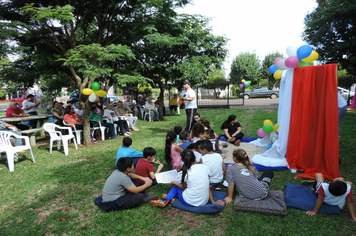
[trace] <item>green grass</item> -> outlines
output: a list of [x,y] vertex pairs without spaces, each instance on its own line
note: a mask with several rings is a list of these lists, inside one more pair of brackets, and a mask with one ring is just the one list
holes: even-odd
[[[63,150],[59,151],[55,149],[51,155],[48,151],[49,146],[44,143],[33,149],[37,163],[32,163],[29,153],[20,154],[20,161],[15,164],[15,172],[8,172],[6,159],[3,154],[0,163],[0,235],[143,235],[281,235],[353,235],[356,231],[356,223],[352,222],[349,211],[346,206],[340,215],[335,216],[319,214],[310,218],[301,210],[289,208],[286,216],[272,216],[234,211],[231,203],[222,213],[211,215],[202,215],[187,213],[168,206],[166,209],[155,208],[148,204],[143,204],[137,208],[123,211],[106,213],[98,209],[93,202],[96,197],[102,194],[102,190],[106,180],[110,175],[109,170],[114,167],[116,153],[121,144],[122,139],[102,141],[89,148],[81,147],[76,151],[71,143],[68,157],[63,154]],[[269,119],[276,123],[277,119],[276,109],[257,110],[251,109],[238,109],[234,110],[218,109],[200,109],[201,116],[211,121],[211,125],[217,134],[221,131],[219,127],[229,114],[237,115],[246,137],[256,137],[256,130],[262,126],[264,120]],[[167,116],[165,121],[151,123],[140,120],[138,124],[140,131],[132,133],[133,143],[132,148],[140,150],[148,146],[154,147],[157,151],[156,158],[164,163],[164,149],[165,135],[177,125],[185,126],[185,117],[184,113],[179,116]],[[355,183],[356,178],[354,174],[356,163],[354,148],[356,144],[356,129],[355,122],[356,116],[344,116],[342,123],[343,131],[340,143],[340,171],[343,177]],[[271,190],[283,190],[285,183],[291,183],[300,184],[300,179],[295,180],[291,171],[276,172],[271,186]],[[155,194],[168,193],[170,185],[159,185],[149,189],[148,194]]]

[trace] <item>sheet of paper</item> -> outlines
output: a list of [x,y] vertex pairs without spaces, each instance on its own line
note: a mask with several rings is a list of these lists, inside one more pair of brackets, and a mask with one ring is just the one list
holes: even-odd
[[180,183],[180,178],[179,180],[177,170],[172,170],[170,171],[163,172],[156,174],[155,175],[156,179],[158,183],[163,183],[168,184],[172,182],[170,181],[175,181],[179,183]]

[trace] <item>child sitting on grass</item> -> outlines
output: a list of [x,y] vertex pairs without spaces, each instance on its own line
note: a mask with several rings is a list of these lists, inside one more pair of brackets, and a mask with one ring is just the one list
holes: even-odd
[[[117,168],[110,176],[105,183],[102,196],[95,199],[95,204],[101,209],[105,211],[130,209],[139,205],[144,202],[148,202],[154,199],[158,199],[157,196],[145,196],[142,192],[150,186],[152,185],[152,180],[132,173],[130,173],[134,171],[133,159],[126,157],[118,159]],[[141,186],[137,188],[131,180],[141,180],[145,183]]]
[[210,177],[210,185],[212,185],[212,188],[217,190],[221,190],[220,185],[222,181],[226,171],[226,167],[224,162],[220,154],[216,153],[213,152],[213,147],[212,143],[208,140],[207,139],[202,141],[199,145],[199,151],[202,155],[202,162],[203,164],[208,166],[211,174]]
[[274,175],[273,171],[267,169],[260,177],[260,174],[253,164],[250,163],[249,158],[246,152],[242,149],[237,149],[233,151],[233,160],[235,163],[227,167],[226,176],[226,180],[228,183],[228,196],[224,199],[227,204],[231,202],[233,196],[234,186],[236,190],[238,195],[245,198],[253,200],[261,200],[267,197],[271,181]]
[[178,146],[183,150],[187,149],[187,147],[192,143],[186,140],[188,140],[188,134],[189,136],[188,132],[184,131],[181,131],[179,134],[180,143],[179,141]]
[[220,200],[215,202],[212,195],[211,191],[209,187],[209,179],[210,173],[209,168],[205,165],[195,164],[195,158],[194,153],[190,150],[184,150],[182,154],[182,158],[184,163],[182,170],[181,184],[174,181],[171,182],[171,185],[175,185],[168,194],[162,194],[162,200],[153,200],[150,202],[152,206],[159,207],[165,207],[169,203],[173,203],[175,197],[178,196],[180,200],[184,205],[189,206],[193,206],[198,207],[207,204],[209,200],[214,204],[219,204],[225,206],[224,202]]
[[177,145],[173,145],[176,141],[177,137],[175,133],[173,132],[169,132],[166,137],[165,152],[165,159],[170,169],[174,169],[179,170],[181,167],[181,157],[180,153],[184,151]]
[[198,123],[196,124],[192,127],[192,129],[190,135],[189,141],[193,143],[195,143],[200,140],[204,140],[204,126],[202,124]]
[[178,145],[176,144],[181,141],[179,138],[180,131],[181,133],[183,129],[181,126],[175,126],[174,129],[174,133],[176,134],[177,138],[176,143],[175,141],[174,145]]
[[132,139],[129,137],[125,137],[124,139],[123,137],[122,147],[120,147],[117,153],[117,157],[116,159],[115,166],[117,166],[118,160],[123,157],[129,157],[133,159],[134,165],[135,167],[139,159],[143,157],[143,153],[130,148],[128,147],[130,147],[132,143]]
[[[155,159],[156,151],[154,148],[150,147],[146,147],[143,151],[143,158],[140,158],[137,163],[135,173],[136,174],[143,177],[148,177],[152,180],[153,184],[152,183],[153,186],[157,184],[156,177],[155,179],[155,174],[159,173],[164,166],[158,161],[154,161]],[[154,174],[154,168],[152,164],[153,163],[154,163],[159,165],[156,172]],[[143,181],[139,179],[137,181],[140,185],[144,184],[144,181]]]
[[214,131],[212,129],[209,129],[205,130],[205,131],[204,135],[206,139],[210,140],[210,141],[213,145],[213,149],[214,153],[217,153],[222,154],[223,147],[221,146],[223,145],[219,145],[219,141],[215,138]]
[[188,150],[189,150],[193,151],[194,155],[195,155],[196,159],[195,163],[202,163],[201,157],[202,159],[202,155],[199,151],[199,144],[203,141],[198,141],[197,143],[193,143],[188,146],[187,149]]
[[315,175],[315,184],[314,188],[316,192],[319,196],[313,210],[311,211],[307,211],[306,214],[312,216],[316,214],[321,206],[323,202],[327,204],[337,206],[341,209],[343,208],[346,201],[353,220],[356,221],[356,216],[354,206],[352,199],[353,193],[351,188],[352,184],[350,181],[345,181],[342,177],[336,178],[329,184],[322,182],[324,181],[323,176],[320,172]]

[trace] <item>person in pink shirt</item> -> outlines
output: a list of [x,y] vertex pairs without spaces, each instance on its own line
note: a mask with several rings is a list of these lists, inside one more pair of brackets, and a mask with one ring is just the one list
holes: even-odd
[[173,132],[169,132],[166,137],[165,152],[165,159],[170,169],[174,169],[178,170],[180,169],[182,164],[181,157],[180,153],[183,152],[183,149],[178,146],[182,144],[182,142],[180,142],[176,145],[173,144],[176,142],[177,137],[175,133]]
[[[27,115],[20,107],[19,108],[20,104],[16,102],[11,102],[8,108],[7,107],[5,118],[20,117],[27,117],[31,115],[27,113]],[[15,125],[17,129],[24,130],[28,130],[29,128],[29,126],[20,123]]]

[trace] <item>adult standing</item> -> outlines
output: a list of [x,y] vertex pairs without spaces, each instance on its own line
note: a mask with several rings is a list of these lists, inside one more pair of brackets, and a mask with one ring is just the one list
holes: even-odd
[[189,81],[187,81],[183,83],[183,89],[184,89],[180,95],[177,102],[178,104],[180,99],[181,100],[185,102],[185,108],[187,119],[187,125],[185,129],[185,131],[190,132],[192,127],[193,117],[197,110],[196,94],[194,90],[191,87],[191,85]]
[[[21,105],[17,102],[11,102],[8,108],[7,107],[5,118],[18,117],[28,117],[29,115],[30,114],[25,114],[23,110],[19,107],[17,107]],[[13,125],[18,129],[24,130],[28,130],[29,128],[29,126],[20,123],[18,124]]]
[[339,134],[339,139],[341,136],[341,125],[340,127],[341,120],[345,114],[347,110],[348,106],[347,108],[347,103],[343,97],[342,97],[340,93],[338,93],[338,116],[339,120],[338,118]]
[[[25,112],[31,116],[34,115],[38,115],[37,111],[37,107],[41,104],[39,103],[36,104],[34,100],[34,95],[32,94],[28,94],[27,97],[27,99],[23,101],[22,105],[22,109],[26,111]],[[34,128],[38,127],[37,126],[37,121],[39,120],[29,120],[29,121],[25,123]]]

